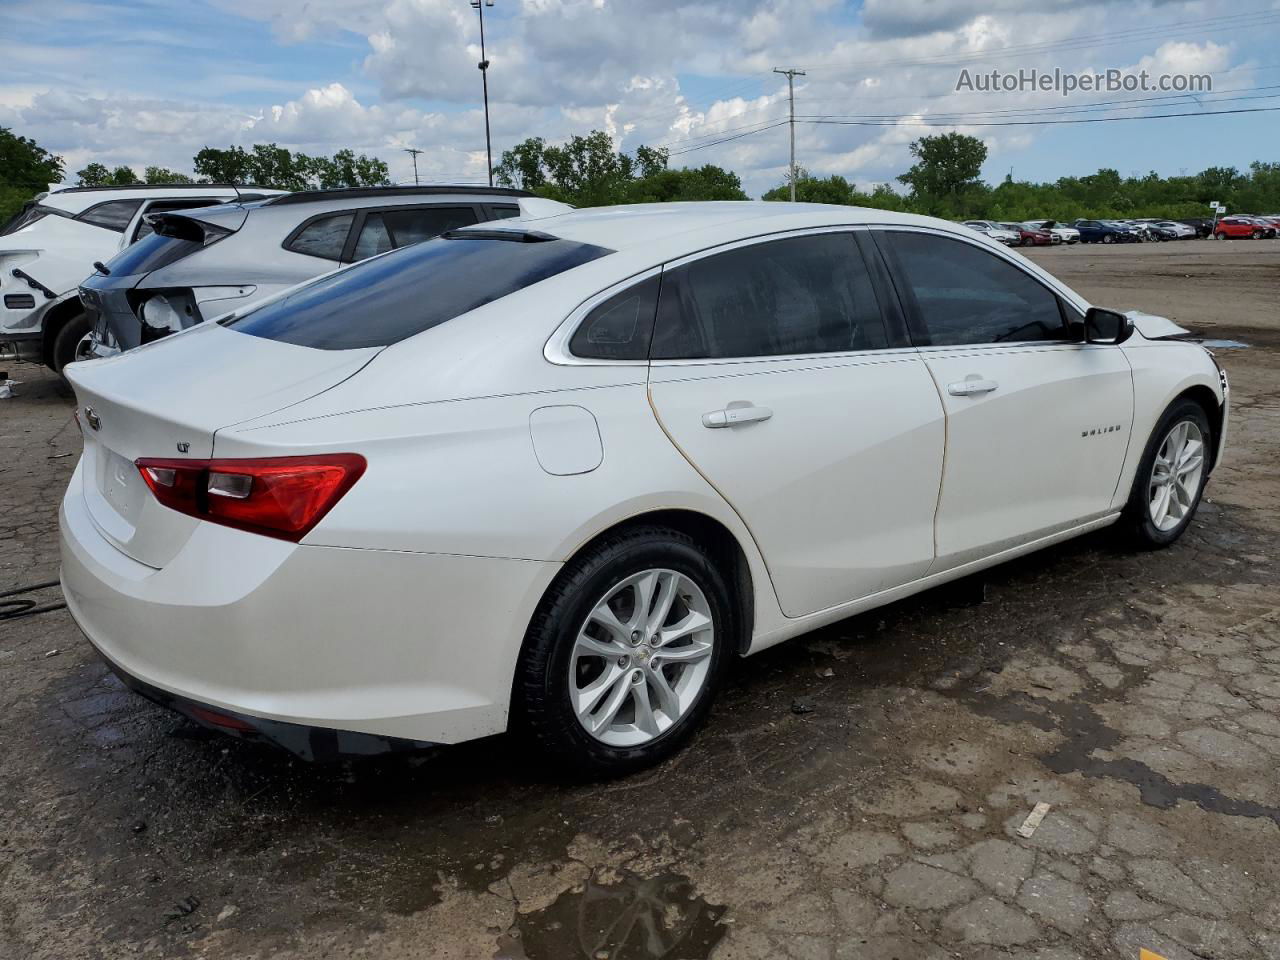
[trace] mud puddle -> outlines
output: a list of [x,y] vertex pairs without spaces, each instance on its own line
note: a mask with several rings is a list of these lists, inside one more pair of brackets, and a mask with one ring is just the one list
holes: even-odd
[[624,870],[601,872],[562,894],[547,907],[518,917],[516,927],[503,937],[494,960],[705,960],[726,931],[719,921],[727,908],[710,904],[697,894],[688,878],[674,873],[645,878]]

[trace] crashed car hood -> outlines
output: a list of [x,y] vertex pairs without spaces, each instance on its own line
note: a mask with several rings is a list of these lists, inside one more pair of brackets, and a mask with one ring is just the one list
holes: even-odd
[[1150,314],[1135,310],[1125,312],[1132,321],[1137,331],[1146,339],[1160,339],[1186,335],[1190,332],[1165,317]]

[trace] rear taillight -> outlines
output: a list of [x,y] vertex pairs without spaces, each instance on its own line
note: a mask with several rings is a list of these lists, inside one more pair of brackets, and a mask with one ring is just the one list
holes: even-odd
[[361,476],[367,466],[364,457],[354,454],[328,454],[309,456],[254,459],[183,460],[139,459],[135,464],[155,497],[162,505],[200,519],[295,542],[307,534]]

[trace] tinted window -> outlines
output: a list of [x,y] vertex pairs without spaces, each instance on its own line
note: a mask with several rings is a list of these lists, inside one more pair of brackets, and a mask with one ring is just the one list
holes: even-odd
[[1066,334],[1056,295],[1024,271],[992,253],[962,241],[921,233],[892,233],[892,243],[903,276],[933,345],[982,344],[995,342],[1064,339]]
[[554,238],[537,242],[481,237],[442,237],[405,248],[313,281],[280,300],[271,301],[227,323],[229,327],[254,336],[321,349],[348,349],[392,344],[565,271],[613,252],[601,247]]
[[520,211],[518,206],[491,206],[490,211],[492,219],[497,219],[514,218],[520,216]]
[[473,207],[433,207],[429,208],[390,209],[382,211],[382,217],[391,236],[393,246],[400,247],[437,237],[448,230],[477,223],[478,219]]
[[746,357],[851,351],[886,347],[887,337],[869,277],[851,234],[830,233],[755,244],[695,261],[664,273],[652,354],[657,359]]
[[578,327],[570,342],[570,351],[576,356],[584,358],[622,360],[644,360],[648,358],[650,342],[659,295],[660,277],[656,275],[610,297],[594,308]]
[[391,250],[393,246],[390,234],[387,229],[380,214],[372,213],[366,216],[356,243],[352,258],[358,261]]
[[119,232],[123,232],[142,203],[141,199],[110,201],[92,207],[81,214],[76,218],[85,222]]
[[317,218],[309,223],[286,244],[286,248],[298,253],[339,261],[354,217],[354,213],[345,213]]

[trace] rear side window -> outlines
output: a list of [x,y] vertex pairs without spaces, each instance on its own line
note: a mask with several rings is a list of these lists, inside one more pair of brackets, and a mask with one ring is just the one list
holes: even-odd
[[866,267],[851,233],[823,233],[756,244],[697,260],[664,273],[651,356],[655,359],[727,358],[839,352],[884,348],[889,341]]
[[228,327],[253,336],[319,349],[350,349],[390,345],[558,274],[613,252],[605,248],[556,238],[521,241],[526,234],[509,231],[513,239],[499,239],[491,233],[473,237],[460,234],[419,243],[313,281],[280,300],[271,301],[227,322]]
[[76,217],[81,221],[118,232],[123,232],[142,203],[141,199],[110,201],[93,206]]
[[478,218],[473,207],[432,207],[428,208],[390,209],[382,211],[382,217],[391,236],[393,247],[400,247],[437,237],[449,230],[477,223]]
[[152,214],[205,207],[220,203],[216,198],[209,197],[155,202],[150,205],[135,231],[134,240],[138,240],[150,235],[155,231],[152,225],[146,218]]
[[660,275],[655,275],[610,297],[593,309],[578,327],[570,341],[570,352],[579,358],[618,360],[647,360],[659,295]]
[[938,346],[1066,339],[1067,333],[1056,295],[1028,273],[993,253],[961,240],[921,233],[889,233],[901,276],[915,304],[931,345]]
[[285,243],[285,248],[297,253],[333,260],[340,260],[354,216],[352,212],[319,217],[309,222],[290,239]]
[[520,217],[520,211],[518,206],[492,206],[489,208],[492,219],[502,219]]

